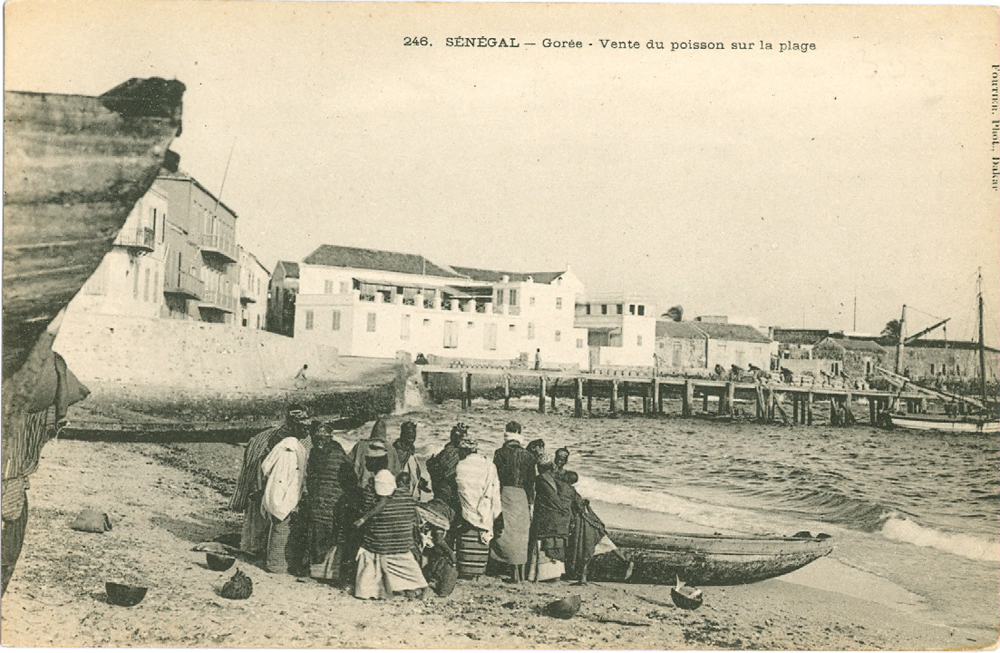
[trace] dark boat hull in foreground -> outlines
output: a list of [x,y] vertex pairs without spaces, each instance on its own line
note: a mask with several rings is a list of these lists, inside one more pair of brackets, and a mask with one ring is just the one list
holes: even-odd
[[[689,585],[733,585],[751,583],[786,574],[830,553],[833,547],[831,538],[807,537],[725,536],[719,535],[673,534],[619,529],[608,532],[610,538],[633,564],[632,574],[626,582],[644,584],[674,585],[677,577]],[[627,565],[614,554],[604,554],[593,558],[588,570],[588,578],[597,581],[623,582]]]
[[15,92],[4,92],[3,344],[3,379],[8,379],[21,367],[29,352],[50,321],[68,303],[97,268],[137,200],[150,188],[167,154],[167,148],[180,129],[183,83],[154,78],[131,80],[99,97]]

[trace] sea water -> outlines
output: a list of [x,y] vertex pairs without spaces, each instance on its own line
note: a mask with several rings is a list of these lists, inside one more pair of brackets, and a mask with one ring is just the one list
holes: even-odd
[[[488,457],[501,444],[505,422],[513,419],[523,423],[525,441],[544,438],[549,454],[564,445],[572,452],[568,468],[579,472],[578,492],[593,500],[607,523],[634,526],[636,511],[681,523],[691,531],[790,535],[802,530],[832,534],[836,547],[825,565],[839,565],[839,590],[876,601],[887,596],[901,608],[926,612],[925,619],[949,625],[997,630],[1000,616],[1000,440],[996,435],[887,431],[870,427],[789,426],[645,416],[634,412],[620,417],[571,417],[572,402],[554,412],[538,414],[537,399],[521,399],[510,412],[496,402],[479,401],[470,411],[458,410],[457,402],[431,407],[413,416],[420,426],[419,456],[439,451],[455,421],[464,421]],[[830,589],[838,592],[838,583],[830,578]],[[620,517],[633,514],[629,524]]]

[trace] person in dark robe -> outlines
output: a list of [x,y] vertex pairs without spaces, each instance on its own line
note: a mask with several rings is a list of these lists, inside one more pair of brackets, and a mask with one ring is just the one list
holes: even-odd
[[408,472],[410,480],[410,494],[419,502],[422,492],[430,493],[431,489],[424,471],[415,454],[415,443],[417,436],[417,424],[411,421],[406,421],[401,424],[400,437],[393,443],[399,462],[401,471]]
[[235,512],[243,512],[245,516],[241,539],[240,548],[256,556],[263,555],[267,546],[270,525],[268,518],[261,514],[261,504],[266,482],[266,477],[262,469],[262,463],[278,443],[288,437],[300,437],[309,426],[309,414],[307,408],[300,404],[292,404],[287,408],[285,423],[261,432],[250,439],[244,451],[243,462],[234,493],[230,501],[229,508]]
[[386,467],[394,476],[401,471],[397,449],[388,446],[385,421],[380,418],[373,425],[369,438],[360,440],[355,445],[349,454],[355,473],[358,488],[363,491],[368,485],[370,479],[374,474],[367,469],[367,453],[370,446],[376,442],[380,443],[379,451],[385,451]]
[[575,491],[567,484],[558,481],[553,475],[553,465],[550,458],[543,458],[535,484],[535,498],[531,532],[531,541],[529,557],[529,580],[545,580],[559,577],[565,570],[564,564],[572,514],[572,502]]
[[468,427],[462,423],[458,423],[452,429],[450,435],[450,442],[437,454],[427,461],[427,469],[430,476],[435,499],[440,499],[449,505],[455,513],[461,513],[461,503],[458,495],[456,479],[455,477],[457,466],[460,460],[460,442],[468,435]]
[[313,435],[313,446],[309,456],[306,481],[307,487],[308,551],[312,577],[338,582],[342,538],[345,524],[349,516],[352,489],[354,481],[352,464],[341,444],[333,438],[326,427],[319,425]]
[[534,500],[536,458],[522,447],[521,425],[514,420],[505,425],[505,444],[494,452],[494,464],[497,468],[501,490],[503,524],[492,544],[490,552],[490,559],[511,566],[514,583],[524,580],[523,568],[527,561],[530,528],[531,522],[530,505]]
[[545,456],[545,443],[543,439],[537,439],[532,441],[526,446],[526,450],[535,457],[536,465],[542,462],[542,460]]
[[[578,480],[578,473],[571,471],[566,471],[561,479],[557,480],[558,484],[566,486],[565,491],[571,498],[571,521],[565,561],[567,579],[577,579],[580,585],[587,584],[587,567],[594,556],[613,551],[624,563],[629,564],[627,559],[608,537],[605,525],[590,506],[590,502],[577,493],[573,486]],[[626,579],[630,575],[630,571],[626,571]]]
[[554,456],[554,463],[553,476],[558,479],[565,480],[565,476],[566,472],[565,468],[569,460],[570,453],[567,447],[562,447],[557,449]]

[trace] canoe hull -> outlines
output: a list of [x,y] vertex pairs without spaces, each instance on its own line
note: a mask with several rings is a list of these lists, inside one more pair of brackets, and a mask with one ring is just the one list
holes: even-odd
[[935,418],[924,415],[906,415],[890,414],[889,418],[893,427],[914,430],[950,432],[957,433],[1000,433],[1000,420],[978,419],[969,417],[955,418]]
[[99,97],[33,93],[5,92],[4,145],[3,306],[3,379],[8,379],[23,363],[29,351],[52,318],[73,298],[100,263],[137,200],[147,191],[158,173],[172,140],[179,131],[183,83],[157,79],[131,80]]
[[642,584],[675,585],[676,576],[689,585],[734,585],[752,583],[786,574],[830,553],[833,547],[831,539],[681,535],[636,531],[610,530],[609,535],[633,566],[632,575],[625,581],[626,563],[613,554],[604,554],[593,559],[588,570],[588,577],[596,581],[623,582]]

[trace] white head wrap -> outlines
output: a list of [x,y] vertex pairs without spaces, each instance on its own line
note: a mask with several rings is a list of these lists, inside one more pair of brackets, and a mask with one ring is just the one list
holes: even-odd
[[374,481],[376,495],[383,497],[391,496],[394,492],[396,488],[396,481],[394,476],[388,469],[383,469],[375,474]]

